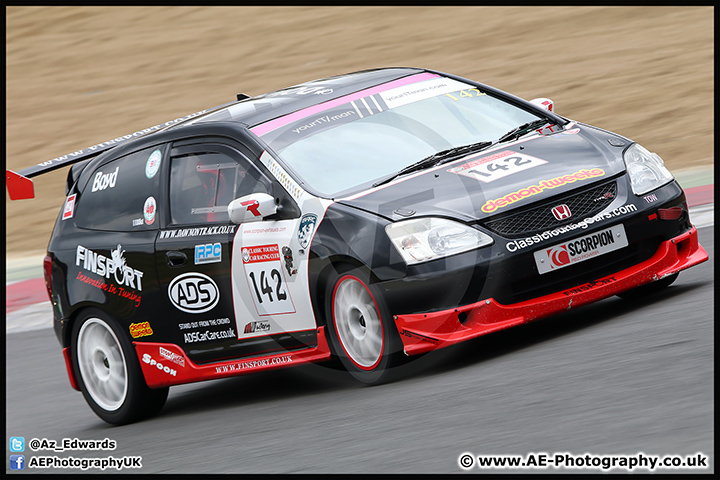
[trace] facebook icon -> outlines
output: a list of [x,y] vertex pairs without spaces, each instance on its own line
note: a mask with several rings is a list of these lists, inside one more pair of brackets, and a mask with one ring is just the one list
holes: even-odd
[[24,455],[10,455],[10,460],[9,458],[10,465],[10,469],[13,470],[24,470],[25,459]]

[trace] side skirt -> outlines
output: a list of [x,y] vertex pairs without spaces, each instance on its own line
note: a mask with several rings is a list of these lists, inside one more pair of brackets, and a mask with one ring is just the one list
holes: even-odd
[[235,376],[326,360],[330,358],[330,351],[327,341],[324,327],[319,327],[317,333],[317,344],[313,347],[278,353],[229,360],[203,365],[197,365],[188,358],[180,347],[174,344],[139,342],[134,342],[137,354],[146,382],[150,388],[156,388]]

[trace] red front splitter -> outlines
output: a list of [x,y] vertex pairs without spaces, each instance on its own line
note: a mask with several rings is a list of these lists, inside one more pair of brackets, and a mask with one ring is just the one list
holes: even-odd
[[709,255],[698,243],[697,230],[694,228],[670,240],[663,242],[651,258],[634,266],[584,285],[511,305],[502,305],[492,298],[454,309],[429,313],[397,315],[394,319],[402,340],[405,353],[411,355],[423,353],[531,321],[603,299],[662,278],[706,261]]
[[326,360],[330,357],[330,351],[325,334],[325,327],[318,327],[317,332],[317,346],[309,348],[267,355],[260,355],[248,358],[236,359],[204,365],[197,365],[190,360],[179,346],[173,344],[142,342],[134,342],[139,362],[148,386],[154,388],[190,383],[206,380],[223,378],[273,369]]

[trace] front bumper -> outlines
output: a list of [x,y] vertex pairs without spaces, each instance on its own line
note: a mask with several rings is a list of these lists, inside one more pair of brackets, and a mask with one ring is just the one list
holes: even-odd
[[651,258],[613,274],[579,286],[510,305],[504,305],[491,298],[465,306],[436,312],[399,315],[393,317],[403,344],[404,352],[408,355],[420,354],[528,322],[606,298],[660,279],[708,260],[708,254],[698,243],[697,231],[694,227],[686,232],[662,243]]

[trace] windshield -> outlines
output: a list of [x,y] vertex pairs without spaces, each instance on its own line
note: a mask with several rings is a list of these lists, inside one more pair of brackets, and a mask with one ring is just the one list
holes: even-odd
[[447,149],[480,142],[495,141],[515,127],[541,118],[496,98],[468,84],[430,74],[420,74],[403,80],[405,84],[391,88],[397,81],[306,109],[259,126],[253,129],[284,161],[307,187],[327,197],[333,197],[369,187],[375,181],[392,174],[424,158]]

